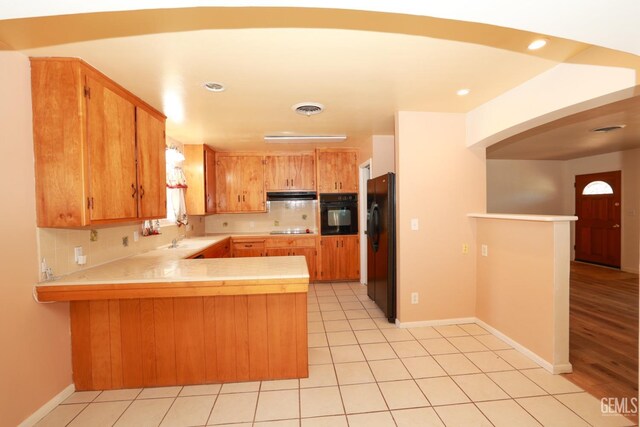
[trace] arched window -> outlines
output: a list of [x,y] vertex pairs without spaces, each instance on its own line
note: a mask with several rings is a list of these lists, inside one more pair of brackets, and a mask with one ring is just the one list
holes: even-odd
[[593,181],[586,185],[582,193],[584,195],[596,195],[613,194],[613,190],[611,186],[607,183],[603,181]]

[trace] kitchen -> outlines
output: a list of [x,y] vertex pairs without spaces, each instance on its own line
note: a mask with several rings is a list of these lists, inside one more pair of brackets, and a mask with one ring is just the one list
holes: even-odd
[[[471,171],[467,177],[456,177],[457,186],[461,183],[460,178],[465,183],[469,185],[469,192],[470,196],[466,198],[466,190],[463,184],[460,191],[465,195],[467,205],[455,207],[457,212],[465,212],[482,211],[482,203],[479,198],[475,195],[477,187],[476,183],[481,182],[482,175],[479,171],[478,164],[471,155],[467,159],[466,154],[459,157],[465,156],[463,161],[461,157],[459,164],[461,170]],[[130,246],[123,246],[121,241],[122,237],[122,231],[129,226],[122,225],[123,228],[113,233],[111,229],[105,228],[98,229],[98,238],[97,245],[102,245],[104,242],[103,237],[107,237],[112,241],[112,246],[121,248],[125,253],[130,254],[134,249],[133,235],[134,229],[128,230],[125,234],[130,235],[129,240]],[[454,297],[458,303],[456,308],[438,308],[442,311],[432,313],[436,318],[464,317],[466,312],[472,312],[472,310],[466,310],[467,304],[465,295],[471,295],[458,287],[455,291],[461,290]],[[454,230],[450,238],[458,242],[474,242],[468,235],[466,222],[466,218],[458,224],[456,215],[448,215],[450,218],[436,218],[441,221],[440,224],[447,224],[447,228]],[[446,197],[442,197],[437,188],[424,188],[421,183],[426,180],[424,176],[420,174],[412,175],[411,169],[404,169],[404,178],[401,179],[399,185],[402,190],[402,179],[404,179],[404,185],[412,183],[411,185],[418,186],[417,191],[429,190],[432,197],[436,197],[436,200],[447,200]],[[455,277],[445,281],[437,280],[432,282],[442,282],[444,286],[453,283],[473,283],[473,274],[467,263],[460,259],[459,266],[461,267],[454,270]],[[433,309],[430,305],[429,298],[421,298],[416,307],[412,306],[405,307],[405,321],[416,321],[420,320],[420,316],[416,310],[414,315],[414,309],[426,310],[427,312]],[[140,237],[140,241],[139,245],[148,245],[147,241],[153,241],[158,242],[158,246],[169,243],[171,240],[166,232],[158,237]],[[430,234],[438,231],[431,228],[433,226],[423,218],[420,223],[420,228],[415,234],[416,238],[422,235],[422,230],[426,227]],[[77,269],[77,265],[73,259],[71,261],[65,256],[59,263],[62,267],[70,271]],[[400,114],[399,119],[400,130],[407,129],[406,125],[410,122],[411,116]],[[64,246],[69,242],[71,248],[75,247],[75,242],[71,241],[75,238],[75,231],[71,231],[65,234]],[[420,270],[420,261],[416,262],[409,253],[404,262],[409,262],[417,267],[416,271]],[[439,178],[444,187],[451,185],[450,178],[442,174]],[[206,220],[201,221],[197,220],[191,224],[196,228],[200,227],[206,229]],[[365,148],[361,152],[363,160],[369,157],[372,149],[369,144],[369,148]],[[55,312],[55,303],[54,305],[43,307],[38,307],[45,312]],[[407,155],[402,153],[402,145],[399,160],[401,164],[409,164],[401,162],[408,162]],[[354,145],[359,147],[368,145],[362,142],[358,138],[354,138]],[[430,164],[427,170],[439,170],[437,164]],[[453,252],[449,253],[449,249],[445,248],[446,256],[453,258]],[[449,125],[458,126],[458,123],[454,121],[445,121]],[[409,242],[414,238],[407,234],[404,241]],[[438,266],[429,266],[433,272],[438,272]],[[429,156],[428,151],[424,159],[436,158],[439,156]],[[459,244],[455,243],[455,250],[456,256],[459,251]],[[57,356],[64,360],[66,358],[63,352]],[[54,245],[59,242],[58,235],[54,235],[55,239]],[[411,278],[406,274],[414,274],[406,270],[405,278]],[[426,288],[420,288],[423,297]],[[161,105],[162,102],[154,101],[154,105]],[[410,213],[411,208],[408,207],[405,215]],[[55,258],[51,262],[57,263],[59,259]],[[289,109],[291,103],[287,103],[286,109]],[[183,139],[176,134],[176,139],[181,140]],[[104,257],[108,257],[110,255],[103,254],[99,254]],[[432,274],[427,271],[427,278]],[[214,142],[211,146],[218,148]],[[234,151],[227,149],[220,151]],[[61,268],[57,268],[56,271],[61,271]],[[403,216],[402,223],[406,220]],[[424,282],[430,283],[431,279]],[[64,253],[70,253],[66,249]],[[171,230],[168,227],[165,231]],[[416,253],[421,253],[417,249]],[[442,265],[447,265],[445,261]],[[301,119],[307,119],[302,116]],[[402,233],[404,230],[398,230]],[[73,255],[73,251],[71,251],[71,256]],[[460,287],[465,285],[456,285]],[[164,241],[161,239],[169,239]],[[23,81],[19,78],[18,81]],[[90,257],[93,254],[89,253]],[[419,272],[422,274],[426,272]],[[342,290],[338,289],[336,292]],[[409,223],[407,218],[407,224]]]

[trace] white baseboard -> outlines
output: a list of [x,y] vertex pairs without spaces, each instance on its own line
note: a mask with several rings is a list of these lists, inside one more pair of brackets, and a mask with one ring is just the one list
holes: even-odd
[[396,318],[396,325],[400,328],[406,328],[436,326],[456,325],[461,324],[472,323],[476,323],[477,318],[473,317],[466,318],[459,318],[443,319],[423,321],[407,322],[401,322]]
[[549,372],[553,374],[568,373],[572,372],[572,367],[571,363],[554,365],[541,357],[518,342],[512,339],[498,330],[479,319],[476,319],[476,323],[496,336],[504,341],[518,351],[542,367]]
[[29,427],[33,426],[43,418],[56,407],[65,400],[72,394],[75,392],[75,384],[71,384],[68,386],[37,410],[21,423],[20,423],[18,427]]
[[572,372],[572,367],[571,363],[554,365],[541,357],[523,345],[509,337],[503,333],[479,319],[474,317],[469,317],[465,318],[460,318],[444,319],[410,322],[401,322],[396,318],[396,325],[400,328],[409,328],[435,326],[458,325],[458,324],[475,323],[487,330],[511,346],[516,350],[552,374],[568,373]]

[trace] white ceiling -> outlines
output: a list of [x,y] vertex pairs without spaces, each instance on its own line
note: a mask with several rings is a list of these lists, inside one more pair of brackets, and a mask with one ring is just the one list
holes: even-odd
[[[640,88],[639,86],[629,98],[562,118],[506,139],[487,148],[487,159],[548,160],[565,160],[631,149],[640,148]],[[594,132],[592,130],[615,125],[625,125],[622,129],[606,133]]]
[[[184,143],[206,143],[220,149],[283,149],[282,145],[262,143],[263,134],[347,134],[347,146],[368,146],[372,134],[393,134],[395,111],[424,111],[467,112],[559,63],[578,57],[603,65],[601,57],[613,58],[611,65],[636,64],[637,57],[620,59],[619,53],[549,36],[549,47],[532,53],[525,47],[537,34],[491,26],[415,16],[321,9],[225,8],[196,8],[86,14],[0,21],[0,43],[33,56],[75,56],[85,60],[166,114],[168,135]],[[29,16],[56,12],[128,8],[120,2],[33,2],[25,10],[23,1],[11,11],[0,5],[0,16]],[[408,2],[396,2],[392,10],[446,16],[457,15],[454,7],[412,8]],[[327,109],[322,115],[307,117],[297,115],[290,109],[293,104],[305,101],[321,102]],[[531,25],[538,20],[538,13],[516,13],[512,4],[494,15],[498,21],[520,22],[522,16],[531,16]],[[491,14],[481,13],[477,6],[468,3],[468,8],[456,12],[464,19],[486,21]],[[221,93],[209,93],[201,87],[206,80],[223,83],[227,89]],[[456,90],[470,87],[471,95],[458,98]],[[593,12],[597,2],[592,1],[579,13]],[[165,0],[161,6],[178,7],[174,0]],[[567,18],[561,13],[557,15],[558,21]]]
[[[266,134],[346,134],[351,141],[358,141],[376,134],[394,134],[394,113],[399,110],[465,112],[554,66],[557,62],[480,45],[406,35],[346,30],[314,29],[241,29],[237,30],[210,30],[155,34],[98,40],[23,50],[29,56],[70,56],[82,58],[166,114],[168,135],[185,143],[204,142],[223,149],[263,149],[262,137]],[[293,113],[291,105],[304,101],[315,101],[325,105],[326,111],[320,115],[308,117]],[[220,93],[209,93],[201,87],[206,80],[224,83],[226,90]],[[471,88],[472,93],[466,97],[458,97],[455,92],[462,87]]]
[[633,0],[540,0],[525,3],[511,0],[457,0],[435,1],[395,0],[378,0],[374,2],[361,0],[156,0],[141,2],[133,2],[129,0],[66,0],[62,1],[41,0],[9,1],[0,4],[0,19],[5,19],[101,12],[164,8],[211,7],[281,7],[343,9],[426,16],[494,25],[544,34],[640,55],[640,25],[636,24],[640,13],[640,2]]

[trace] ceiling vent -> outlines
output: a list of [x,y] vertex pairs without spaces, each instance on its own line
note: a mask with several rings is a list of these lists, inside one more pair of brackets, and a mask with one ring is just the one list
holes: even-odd
[[322,104],[313,102],[304,102],[293,105],[292,108],[296,113],[307,116],[318,114],[324,111],[324,107]]
[[607,133],[621,129],[627,126],[623,124],[624,125],[614,125],[597,128],[591,130],[591,132],[600,133]]

